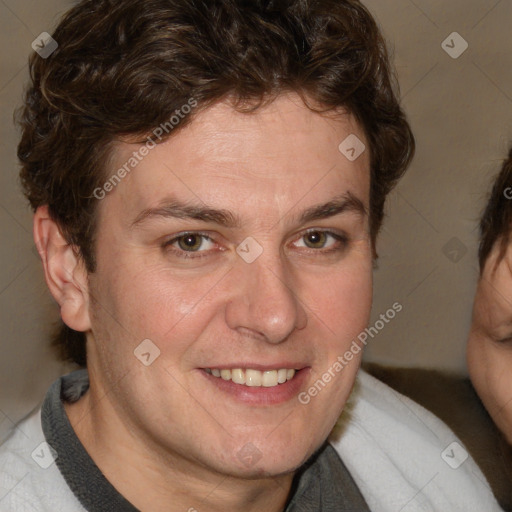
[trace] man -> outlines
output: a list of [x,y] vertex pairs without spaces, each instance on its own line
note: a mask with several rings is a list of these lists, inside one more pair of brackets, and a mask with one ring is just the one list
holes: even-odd
[[[413,138],[393,91],[384,43],[372,18],[358,1],[234,2],[96,0],[81,2],[64,17],[53,35],[54,54],[31,59],[32,82],[21,118],[23,133],[19,148],[24,189],[35,211],[34,233],[49,288],[60,308],[63,325],[57,343],[67,357],[87,368],[58,380],[49,391],[41,408],[21,424],[0,455],[4,470],[2,507],[8,510],[170,511],[457,510],[499,510],[483,477],[471,460],[459,460],[457,471],[443,460],[443,451],[456,441],[452,433],[436,419],[370,377],[363,374],[333,445],[326,441],[351,393],[359,366],[371,306],[373,258],[386,195],[404,171],[413,153]],[[388,314],[400,312],[401,304],[395,303]]]

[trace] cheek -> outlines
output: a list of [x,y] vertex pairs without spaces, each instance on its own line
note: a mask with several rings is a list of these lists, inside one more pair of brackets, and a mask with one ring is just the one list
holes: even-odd
[[181,332],[186,325],[189,339],[202,330],[210,319],[209,313],[211,302],[208,292],[211,288],[211,283],[217,279],[215,275],[186,275],[178,276],[168,269],[154,266],[121,264],[110,272],[97,276],[96,281],[99,285],[93,288],[93,294],[99,297],[99,305],[95,309],[96,325],[109,333],[108,338],[116,338],[128,341],[132,351],[143,339],[150,339],[163,351],[172,339],[174,351],[180,352],[180,340],[186,341]]
[[512,351],[504,351],[498,347],[493,346],[491,341],[471,333],[468,342],[468,367],[472,382],[486,408],[499,428],[506,434],[508,439],[512,441]]
[[482,399],[498,427],[506,436],[508,441],[512,443],[512,357],[501,357],[499,362],[494,366],[493,374],[489,379],[488,385],[486,391],[486,397]]
[[496,408],[496,386],[496,381],[495,368],[492,367],[494,358],[490,346],[490,342],[475,332],[471,332],[468,340],[467,353],[468,369],[472,383],[485,405],[490,411]]
[[141,324],[152,327],[156,333],[164,336],[171,331],[179,329],[181,323],[189,323],[188,319],[194,318],[195,329],[200,329],[202,325],[208,323],[210,317],[209,312],[213,298],[208,295],[216,276],[206,275],[198,275],[188,279],[183,277],[179,278],[169,272],[161,271],[145,277],[143,281],[140,297],[144,297],[146,301],[144,305],[145,317],[141,319]]
[[512,410],[512,359],[510,355],[506,355],[499,353],[495,353],[487,361],[487,367],[485,373],[484,386],[485,384],[487,394],[491,396],[496,405],[500,413],[508,409]]
[[365,259],[331,272],[317,280],[314,276],[308,276],[305,287],[306,304],[313,314],[312,315],[319,323],[323,323],[339,342],[355,337],[367,326],[370,318],[373,287],[371,261],[370,255]]

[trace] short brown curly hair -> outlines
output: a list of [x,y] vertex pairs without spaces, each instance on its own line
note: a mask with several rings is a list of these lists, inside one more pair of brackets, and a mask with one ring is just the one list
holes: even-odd
[[[377,25],[365,7],[357,0],[168,0],[82,0],[64,16],[53,35],[59,46],[46,60],[34,53],[30,59],[31,83],[19,114],[22,136],[18,148],[22,185],[33,209],[48,204],[50,214],[84,261],[89,273],[95,270],[94,244],[97,200],[92,192],[104,182],[113,141],[129,138],[141,139],[193,97],[199,106],[181,121],[172,134],[190,123],[198,112],[224,99],[233,99],[233,107],[243,112],[256,110],[285,92],[297,92],[312,110],[326,112],[344,107],[354,115],[365,131],[371,156],[370,229],[373,246],[382,221],[385,198],[408,166],[414,151],[414,138],[397,99],[397,87],[391,71],[386,47]],[[62,325],[55,342],[64,358],[86,365],[85,335]]]
[[496,243],[500,244],[498,257],[495,264],[497,264],[502,260],[505,255],[507,247],[510,241],[512,226],[512,146],[509,150],[508,157],[504,159],[499,173],[495,178],[489,198],[480,222],[479,268],[482,274],[486,262],[492,250]]

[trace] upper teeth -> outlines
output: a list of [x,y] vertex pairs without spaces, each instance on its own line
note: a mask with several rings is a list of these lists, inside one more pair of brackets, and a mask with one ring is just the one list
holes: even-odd
[[252,369],[243,369],[239,368],[235,369],[210,369],[208,368],[204,371],[216,377],[220,377],[225,380],[230,380],[237,384],[241,384],[252,387],[273,387],[292,379],[295,374],[295,369],[285,369],[261,371]]

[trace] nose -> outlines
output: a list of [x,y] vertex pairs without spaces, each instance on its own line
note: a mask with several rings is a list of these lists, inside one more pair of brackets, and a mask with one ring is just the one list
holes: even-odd
[[272,261],[262,257],[250,264],[241,261],[233,276],[235,292],[225,309],[227,326],[243,335],[261,339],[274,344],[280,343],[286,340],[293,331],[303,329],[307,324],[307,315],[304,307],[294,290],[296,284],[292,273],[286,269],[285,265],[278,256]]

